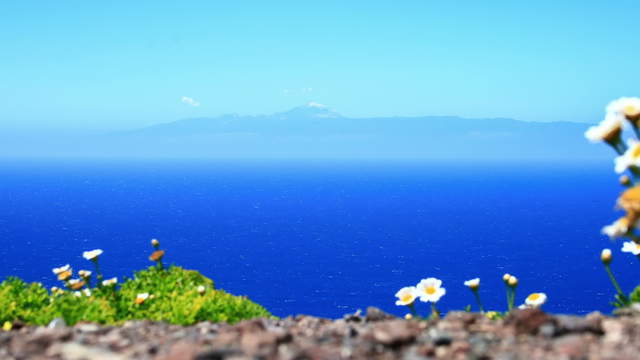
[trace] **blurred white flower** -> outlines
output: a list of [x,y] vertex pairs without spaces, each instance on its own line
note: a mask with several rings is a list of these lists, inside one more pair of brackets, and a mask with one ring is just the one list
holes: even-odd
[[625,217],[622,217],[610,225],[604,226],[601,231],[602,235],[606,235],[612,240],[626,235],[629,230],[629,219]]
[[480,278],[473,278],[475,279],[468,280],[464,282],[464,285],[468,287],[472,290],[476,290],[479,288],[480,284]]
[[638,244],[632,241],[628,241],[623,243],[622,252],[628,252],[633,254],[634,255],[640,255],[640,244]]
[[532,293],[526,298],[525,303],[527,305],[531,307],[538,307],[542,305],[547,301],[547,297],[545,293]]
[[416,288],[417,287],[404,287],[398,291],[395,295],[398,299],[395,303],[397,306],[409,305],[413,304],[415,300],[418,296],[418,292]]
[[627,150],[623,154],[619,156],[614,159],[615,167],[615,171],[618,173],[622,173],[630,167],[633,166],[640,166],[640,142],[633,139],[629,139],[628,144]]
[[607,112],[615,113],[623,115],[629,120],[638,120],[640,117],[640,98],[636,97],[622,97],[609,103],[607,107]]
[[94,260],[98,258],[103,252],[103,250],[99,249],[95,249],[95,250],[83,252],[83,257],[88,260]]
[[428,278],[420,281],[416,287],[418,291],[421,301],[426,302],[437,302],[440,298],[446,294],[445,288],[441,287],[442,281],[436,278]]
[[57,275],[63,272],[70,270],[70,265],[68,264],[58,268],[55,268],[52,270],[55,275]]
[[114,278],[103,280],[102,283],[103,286],[111,286],[117,284],[117,277],[114,277]]
[[79,276],[83,278],[89,278],[91,276],[92,272],[87,270],[79,270],[78,273]]
[[136,304],[141,304],[145,302],[149,297],[149,294],[147,293],[139,293],[136,298],[135,301]]
[[589,141],[593,142],[608,141],[606,142],[612,141],[617,138],[620,133],[622,129],[623,123],[624,118],[617,113],[607,113],[606,118],[597,125],[591,127],[585,132],[585,136]]
[[197,292],[202,295],[203,294],[204,294],[206,290],[205,286],[201,285],[197,287]]

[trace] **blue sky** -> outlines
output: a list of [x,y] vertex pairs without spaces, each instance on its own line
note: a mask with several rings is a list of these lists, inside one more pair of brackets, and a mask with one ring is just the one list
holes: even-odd
[[[399,115],[457,115],[469,117],[507,117],[535,121],[599,121],[606,103],[615,97],[639,95],[640,78],[637,14],[640,9],[639,1],[332,1],[106,1],[0,1],[0,129],[52,129],[99,130],[124,129],[197,116],[213,116],[225,113],[259,114],[281,111],[311,101],[326,104],[347,117]],[[200,106],[181,101],[183,97],[193,98]]]

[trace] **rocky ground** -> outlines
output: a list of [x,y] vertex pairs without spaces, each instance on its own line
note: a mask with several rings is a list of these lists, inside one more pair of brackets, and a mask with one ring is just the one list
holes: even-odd
[[505,360],[528,359],[640,359],[640,316],[607,317],[597,313],[582,317],[575,316],[549,315],[537,310],[516,311],[504,320],[490,320],[480,314],[453,312],[441,320],[425,321],[399,319],[370,307],[366,316],[350,315],[338,320],[330,320],[308,316],[297,316],[277,320],[255,319],[234,325],[202,323],[187,327],[142,321],[130,322],[118,327],[81,324],[71,327],[56,323],[48,327],[21,327],[17,323],[13,330],[0,333],[0,359],[89,359],[93,360],[144,359],[178,360],[195,359],[297,359],[501,359]]

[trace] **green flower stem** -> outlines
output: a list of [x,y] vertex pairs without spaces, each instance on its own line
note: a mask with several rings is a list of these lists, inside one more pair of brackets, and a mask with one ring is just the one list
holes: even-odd
[[440,314],[436,306],[436,303],[434,302],[431,303],[432,316],[434,319],[438,319],[440,318]]
[[515,302],[516,290],[516,288],[511,286],[507,285],[507,293],[508,311],[509,311],[513,310]]
[[99,263],[97,258],[96,258],[91,261],[94,263],[96,275],[96,280],[97,282],[96,287],[100,288],[101,287],[102,287],[103,276],[100,270],[100,268]]
[[633,123],[632,127],[634,131],[634,133],[636,136],[636,138],[640,140],[640,131],[636,125],[637,124]]
[[624,235],[629,238],[634,242],[637,244],[640,244],[640,237],[639,237],[630,230]]
[[409,308],[410,312],[412,315],[412,316],[416,317],[417,315],[417,313],[415,309],[415,303],[412,303],[406,306]]
[[483,313],[485,312],[480,297],[479,292],[476,288],[475,290],[472,290],[474,294],[475,298],[479,308],[480,312]]
[[614,142],[607,142],[619,155],[623,155],[626,150],[626,145],[619,139]]
[[510,310],[512,310],[513,309],[515,305],[516,289],[514,286],[511,291],[511,295]]
[[605,269],[611,281],[615,288],[617,293],[620,298],[626,301],[627,298],[620,287],[608,264],[605,264]]
[[636,179],[640,178],[640,168],[636,167],[638,166],[631,165],[633,166],[629,166],[629,171],[633,174]]

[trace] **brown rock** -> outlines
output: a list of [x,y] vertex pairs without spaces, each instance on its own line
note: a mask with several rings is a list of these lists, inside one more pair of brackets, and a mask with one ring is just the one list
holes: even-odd
[[386,313],[379,309],[375,307],[368,307],[366,313],[365,321],[370,322],[374,322],[379,321],[396,319],[396,317],[387,313]]
[[545,324],[554,324],[556,320],[539,309],[526,309],[524,310],[514,310],[505,320],[505,325],[514,327],[516,334],[520,335],[525,334],[530,334],[532,335],[537,334],[541,326]]
[[372,332],[373,339],[377,342],[386,346],[393,347],[408,343],[414,340],[419,331],[413,322],[397,319],[395,320],[385,321],[375,325]]

